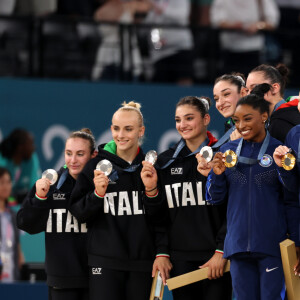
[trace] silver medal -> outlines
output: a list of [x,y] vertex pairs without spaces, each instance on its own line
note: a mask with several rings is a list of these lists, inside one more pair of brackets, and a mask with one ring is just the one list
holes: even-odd
[[157,159],[157,152],[155,150],[151,150],[147,152],[145,157],[145,161],[150,162],[153,166],[156,163]]
[[50,185],[54,185],[56,183],[58,176],[57,172],[53,169],[49,169],[45,170],[42,174],[42,178],[46,178],[50,181]]
[[204,146],[200,151],[199,153],[201,154],[203,158],[205,158],[207,162],[210,162],[212,160],[213,156],[213,151],[211,147],[209,146]]
[[110,161],[106,159],[99,161],[97,165],[96,166],[96,170],[100,170],[101,171],[107,176],[109,176],[111,173],[113,169],[113,167]]

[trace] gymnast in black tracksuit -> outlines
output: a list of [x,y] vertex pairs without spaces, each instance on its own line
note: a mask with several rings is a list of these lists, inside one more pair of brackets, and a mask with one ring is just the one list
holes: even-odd
[[210,99],[189,96],[181,99],[177,104],[175,117],[176,127],[182,138],[176,145],[158,156],[158,167],[159,183],[165,200],[160,202],[156,199],[147,199],[146,205],[152,208],[153,216],[155,220],[155,206],[157,206],[157,221],[161,221],[162,217],[161,209],[167,209],[168,230],[170,257],[173,267],[171,273],[172,277],[196,270],[199,266],[210,267],[211,273],[209,277],[214,280],[207,280],[173,290],[173,296],[175,300],[183,300],[195,299],[195,295],[199,295],[197,299],[231,299],[231,281],[228,273],[222,277],[224,267],[226,260],[223,259],[223,245],[226,233],[226,206],[219,207],[207,205],[205,201],[205,191],[206,177],[197,172],[197,160],[195,156],[203,146],[211,146],[217,141],[207,129],[210,119],[208,112]]
[[96,155],[95,148],[95,140],[88,129],[83,129],[80,131],[73,132],[67,140],[65,150],[65,159],[66,165],[58,171],[58,181],[51,187],[49,180],[45,178],[39,179],[32,189],[27,195],[17,216],[17,224],[19,228],[31,234],[33,234],[45,231],[46,255],[46,262],[47,284],[49,287],[49,299],[58,300],[88,300],[88,272],[86,246],[87,236],[87,229],[86,224],[80,223],[72,215],[68,210],[70,196],[79,173],[83,168],[86,162]]
[[[142,150],[138,145],[139,137],[143,136],[144,130],[142,115],[136,102],[127,103],[115,113],[112,120],[112,130],[113,140],[106,144],[99,146],[98,156],[90,161],[79,176],[71,197],[71,212],[82,222],[87,222],[89,231],[88,236],[88,258],[90,282],[90,299],[108,299],[113,300],[134,299],[138,300],[149,299],[152,281],[151,272],[153,263],[156,254],[166,254],[166,244],[154,231],[147,221],[143,203],[147,197],[144,193],[147,181],[143,184],[140,174],[144,157]],[[113,164],[113,171],[108,177],[100,171],[95,170],[98,162],[105,159]],[[156,190],[152,195],[156,198],[161,197]]]

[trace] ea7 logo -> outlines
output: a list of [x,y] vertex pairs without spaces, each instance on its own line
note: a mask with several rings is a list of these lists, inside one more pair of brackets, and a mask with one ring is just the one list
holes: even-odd
[[53,196],[53,200],[66,200],[65,194],[63,193],[54,193]]
[[183,173],[183,168],[171,168],[171,175],[182,175]]
[[92,268],[92,274],[95,275],[101,275],[102,273],[101,272],[102,268]]

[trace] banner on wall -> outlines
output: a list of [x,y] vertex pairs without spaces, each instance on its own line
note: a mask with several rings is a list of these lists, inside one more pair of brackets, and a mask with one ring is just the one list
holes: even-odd
[[[120,106],[122,102],[132,100],[141,103],[146,129],[143,148],[145,152],[153,148],[160,153],[179,140],[179,136],[175,128],[175,106],[181,97],[189,95],[212,97],[212,86],[205,86],[183,87],[163,85],[137,84],[103,83],[55,81],[8,79],[0,79],[0,140],[17,127],[22,127],[33,133],[37,152],[39,157],[42,169],[50,168],[59,169],[64,163],[63,153],[65,141],[71,131],[86,127],[92,129],[98,145],[111,139],[110,127],[112,115]],[[211,123],[209,127],[217,136],[223,133],[224,118],[219,114],[214,106],[210,109]],[[296,92],[290,91],[291,95]]]

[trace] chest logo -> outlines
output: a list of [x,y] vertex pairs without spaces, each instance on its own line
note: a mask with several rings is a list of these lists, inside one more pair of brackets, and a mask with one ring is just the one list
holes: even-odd
[[171,168],[171,175],[182,175],[183,173],[183,168]]
[[268,154],[264,154],[259,163],[262,167],[267,167],[271,166],[273,162],[273,158],[269,155]]
[[53,200],[66,200],[65,194],[63,193],[53,193]]

